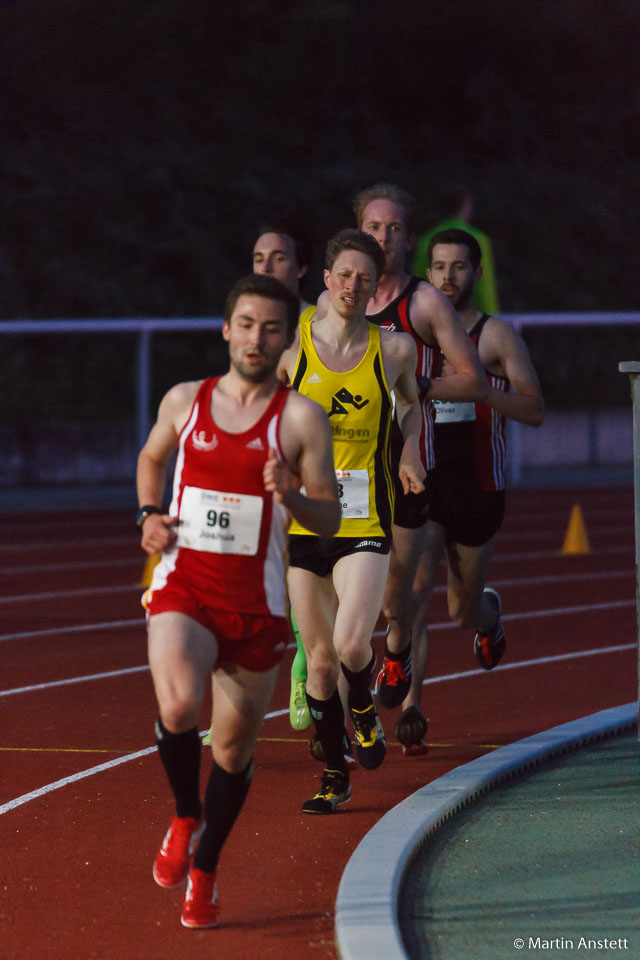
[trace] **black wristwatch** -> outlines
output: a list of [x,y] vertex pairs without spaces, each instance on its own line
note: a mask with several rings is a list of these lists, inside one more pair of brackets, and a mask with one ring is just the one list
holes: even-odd
[[143,505],[138,511],[136,518],[136,524],[139,529],[142,530],[143,523],[148,516],[154,514],[162,514],[162,509],[154,505]]
[[425,396],[430,391],[432,386],[432,380],[428,377],[418,377],[417,380],[418,385]]

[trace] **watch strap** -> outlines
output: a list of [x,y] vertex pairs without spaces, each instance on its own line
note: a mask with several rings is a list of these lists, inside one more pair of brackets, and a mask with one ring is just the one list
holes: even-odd
[[163,512],[162,508],[155,505],[144,505],[140,507],[136,516],[136,526],[141,530],[145,519],[150,515],[155,514],[160,514]]

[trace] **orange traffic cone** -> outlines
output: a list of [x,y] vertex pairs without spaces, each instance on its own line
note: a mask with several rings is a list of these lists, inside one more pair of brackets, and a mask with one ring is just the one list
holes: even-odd
[[150,586],[154,570],[161,558],[161,553],[155,553],[147,556],[141,580],[139,585],[145,588]]
[[568,525],[561,553],[574,555],[587,554],[591,552],[581,507],[577,504],[572,507]]

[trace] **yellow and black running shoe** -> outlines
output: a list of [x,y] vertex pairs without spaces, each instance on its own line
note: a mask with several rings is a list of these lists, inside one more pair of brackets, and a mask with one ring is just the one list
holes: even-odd
[[377,768],[383,761],[386,754],[386,742],[384,732],[379,718],[372,701],[364,710],[359,710],[352,707],[349,708],[354,728],[357,758],[360,764],[366,769],[372,770]]
[[309,814],[330,814],[335,812],[338,806],[349,801],[351,792],[348,773],[339,770],[325,769],[322,775],[321,789],[309,800],[302,805],[302,812]]

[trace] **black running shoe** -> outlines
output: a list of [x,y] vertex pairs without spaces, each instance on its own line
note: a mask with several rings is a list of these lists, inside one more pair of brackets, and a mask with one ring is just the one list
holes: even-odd
[[497,621],[493,630],[485,633],[476,633],[474,640],[474,652],[481,667],[486,670],[491,670],[499,663],[506,649],[506,637],[501,618],[501,599],[498,593],[494,589],[487,587],[483,592],[488,598],[496,609]]
[[338,770],[324,769],[322,776],[321,789],[309,800],[302,805],[302,812],[309,814],[330,814],[335,812],[338,806],[349,801],[350,797],[350,787],[348,774]]
[[[309,750],[312,757],[319,762],[325,763],[326,759],[324,749],[318,736],[315,732],[311,737],[309,743]],[[355,766],[356,762],[353,753],[353,746],[351,742],[346,729],[343,730],[343,743],[344,759],[346,763]]]
[[410,757],[423,756],[428,753],[429,748],[424,738],[428,728],[428,723],[419,708],[410,705],[401,715],[396,724],[395,731],[396,737],[403,747],[403,754]]
[[400,706],[409,692],[411,684],[411,646],[409,646],[401,659],[391,659],[385,655],[383,660],[383,664],[376,681],[375,692],[381,704],[389,710]]
[[349,708],[354,728],[357,758],[361,765],[366,769],[372,770],[377,768],[383,762],[386,752],[386,742],[383,729],[379,718],[372,701],[364,710],[358,710],[352,707]]

